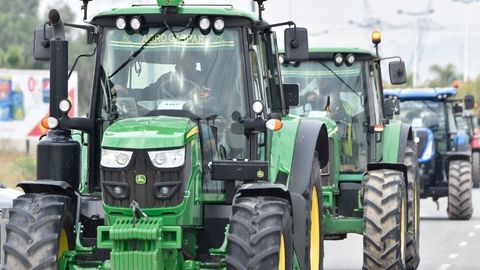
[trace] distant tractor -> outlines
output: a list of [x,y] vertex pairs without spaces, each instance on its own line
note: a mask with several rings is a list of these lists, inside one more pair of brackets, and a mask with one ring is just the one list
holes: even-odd
[[[285,82],[299,84],[300,92],[300,106],[290,108],[290,113],[308,119],[325,123],[328,129],[330,154],[329,162],[322,170],[322,175],[325,239],[330,240],[340,240],[346,238],[349,233],[363,234],[363,269],[416,269],[419,263],[419,192],[417,156],[413,133],[409,125],[391,119],[394,113],[395,107],[389,100],[383,105],[383,91],[380,66],[382,59],[376,54],[366,50],[351,48],[318,48],[310,50],[309,59],[305,61],[283,61],[282,75]],[[389,63],[392,84],[401,84],[406,82],[404,63],[400,60]],[[380,39],[379,32],[374,32],[373,39],[376,49]]]
[[[472,175],[471,154],[468,144],[468,135],[464,132],[459,132],[454,115],[454,101],[448,100],[456,95],[458,89],[452,87],[446,88],[400,89],[391,89],[383,91],[386,98],[400,101],[400,113],[397,118],[412,125],[415,135],[418,139],[418,160],[420,165],[421,189],[421,198],[431,197],[436,203],[440,197],[448,197],[448,206],[447,211],[449,219],[460,220],[470,219],[473,213],[472,196]],[[465,96],[464,109],[473,109],[473,96]]]
[[[184,5],[178,0],[157,0],[158,4],[114,9],[99,14],[87,25],[64,24],[57,10],[50,11],[49,20],[35,31],[34,54],[37,60],[50,61],[50,116],[42,122],[50,131],[38,143],[37,180],[18,184],[27,193],[14,200],[7,229],[5,270],[50,269],[174,270],[223,269],[322,269],[323,240],[322,191],[319,169],[329,162],[327,127],[322,122],[288,116],[289,106],[298,105],[298,86],[282,84],[274,26],[295,25],[291,22],[269,24],[262,19],[263,1],[258,0],[259,17],[225,6]],[[68,50],[64,27],[75,27],[88,30],[88,41],[96,46],[91,107],[86,117],[68,118],[71,103],[67,100]],[[307,30],[296,26],[285,30],[286,57],[290,62],[308,58]],[[89,0],[83,0],[85,13]]]
[[[463,111],[461,110],[455,114],[455,118],[458,126],[459,132],[459,136],[464,136],[460,134],[464,132],[467,137],[468,141],[468,148],[471,152],[472,172],[472,176],[473,188],[477,188],[480,187],[480,144],[479,137],[475,129],[474,122],[472,114],[468,111]],[[458,107],[454,107],[454,112],[456,108],[460,108]]]

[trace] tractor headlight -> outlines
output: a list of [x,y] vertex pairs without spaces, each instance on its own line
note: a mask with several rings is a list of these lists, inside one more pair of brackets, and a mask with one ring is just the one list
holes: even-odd
[[179,148],[181,149],[168,150],[158,151],[154,151],[148,152],[150,159],[155,167],[160,168],[174,168],[179,167],[183,165],[185,161],[185,148]]
[[142,26],[142,21],[140,17],[136,16],[134,16],[130,21],[130,27],[135,31],[139,31]]
[[334,62],[336,66],[340,66],[342,65],[344,60],[342,54],[338,53],[334,55]]
[[221,18],[216,18],[215,20],[214,18],[213,29],[215,34],[220,34],[224,31],[225,23],[223,19]]
[[117,29],[122,30],[126,28],[127,23],[124,17],[118,17],[116,20],[116,25]]
[[125,168],[129,163],[133,154],[133,152],[129,151],[120,151],[116,150],[102,149],[101,166],[108,168]]
[[199,27],[202,34],[207,35],[210,31],[211,27],[211,23],[209,18],[205,16],[202,16],[199,21]]

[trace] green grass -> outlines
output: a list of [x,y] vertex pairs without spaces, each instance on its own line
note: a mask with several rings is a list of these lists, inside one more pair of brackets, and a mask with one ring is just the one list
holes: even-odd
[[35,179],[36,173],[36,165],[35,156],[20,153],[5,151],[0,150],[0,183],[1,183],[8,187],[15,188],[16,184],[21,181],[26,180],[31,180]]

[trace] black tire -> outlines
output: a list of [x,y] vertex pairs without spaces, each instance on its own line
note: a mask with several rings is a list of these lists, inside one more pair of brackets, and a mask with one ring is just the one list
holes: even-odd
[[283,235],[285,260],[285,269],[291,270],[293,266],[293,252],[292,217],[291,208],[288,201],[279,198],[271,197],[241,197],[236,200],[233,206],[233,213],[230,219],[230,226],[227,238],[227,255],[226,257],[227,269],[248,270],[246,269],[270,270],[277,269],[279,265],[279,260],[281,236]]
[[472,155],[472,176],[473,188],[479,188],[480,186],[480,152],[473,152]]
[[73,216],[70,210],[71,201],[69,197],[57,195],[41,194],[25,194],[13,201],[13,207],[10,211],[10,217],[9,222],[6,226],[7,236],[4,246],[5,254],[5,265],[3,269],[15,270],[46,269],[57,269],[57,260],[59,256],[60,237],[63,230],[68,244],[68,249],[74,249]]
[[406,268],[405,263],[405,258],[407,223],[407,207],[406,188],[403,173],[397,171],[383,169],[368,172],[368,177],[364,184],[364,223],[363,250],[364,254],[363,259],[363,269],[368,270],[388,269],[391,270],[403,270]]
[[408,215],[406,253],[405,255],[406,259],[406,268],[409,270],[417,269],[420,262],[419,246],[420,236],[420,222],[419,218],[420,206],[420,197],[419,193],[420,187],[417,154],[415,142],[409,141],[407,143],[404,162],[407,167],[407,216]]
[[453,160],[449,162],[448,185],[448,206],[447,211],[449,219],[456,220],[466,220],[470,219],[473,213],[472,196],[472,182],[471,165],[469,161],[461,160]]

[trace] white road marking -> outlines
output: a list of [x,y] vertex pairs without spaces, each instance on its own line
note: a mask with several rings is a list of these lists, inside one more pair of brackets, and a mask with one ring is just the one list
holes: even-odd
[[438,270],[447,270],[450,266],[450,264],[442,264]]
[[467,234],[469,235],[467,236],[471,237],[475,236],[475,233],[473,232],[471,232]]
[[475,225],[475,229],[480,229],[480,224],[476,224],[478,225]]
[[458,254],[453,253],[449,255],[449,259],[454,259],[458,257]]
[[459,246],[465,246],[469,243],[467,241],[464,241],[460,242]]

